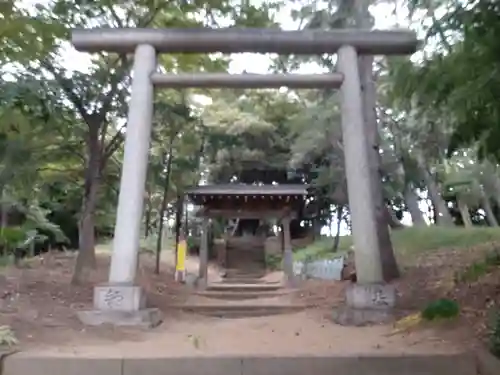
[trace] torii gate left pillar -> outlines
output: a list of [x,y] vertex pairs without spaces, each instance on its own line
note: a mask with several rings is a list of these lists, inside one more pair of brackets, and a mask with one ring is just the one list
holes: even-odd
[[146,299],[140,287],[135,284],[136,273],[138,265],[138,248],[140,240],[140,231],[144,200],[144,190],[146,181],[149,149],[154,107],[154,88],[150,77],[156,70],[156,49],[150,45],[137,45],[134,56],[133,77],[129,106],[122,172],[114,235],[112,261],[110,267],[108,283],[94,287],[94,304],[95,310],[79,312],[79,316],[82,321],[90,325],[97,325],[111,322],[116,325],[144,325],[150,327],[160,324],[162,320],[159,310],[155,308],[146,308]]

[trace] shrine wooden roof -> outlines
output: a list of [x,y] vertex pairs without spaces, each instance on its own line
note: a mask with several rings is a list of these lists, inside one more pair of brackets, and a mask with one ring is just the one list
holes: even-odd
[[198,186],[187,191],[187,195],[191,197],[203,195],[216,196],[293,196],[300,195],[305,196],[309,195],[309,185],[301,184],[261,185],[237,184],[226,184],[222,185],[204,185]]
[[196,187],[187,191],[188,198],[195,204],[203,207],[197,215],[202,216],[242,218],[277,217],[282,217],[285,215],[293,215],[298,206],[310,194],[308,190],[310,186],[303,184],[261,185],[237,184],[227,184],[225,185],[206,185]]

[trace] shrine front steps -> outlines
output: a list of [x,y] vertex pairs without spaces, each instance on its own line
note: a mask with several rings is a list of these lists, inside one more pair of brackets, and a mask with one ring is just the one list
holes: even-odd
[[257,306],[252,304],[248,304],[242,305],[227,305],[223,306],[219,305],[185,305],[180,308],[182,311],[206,316],[229,319],[247,318],[268,316],[295,313],[304,310],[307,306],[299,305],[261,305]]
[[[289,289],[280,288],[279,285],[273,285],[259,284],[255,285],[249,284],[242,284],[246,286],[251,286],[251,288],[241,288],[237,285],[223,284],[224,287],[215,286],[215,288],[209,286],[207,290],[195,292],[197,295],[209,298],[227,300],[248,300],[260,298],[266,298],[284,296],[293,292]],[[267,287],[263,290],[261,286]]]
[[200,300],[191,299],[181,306],[178,306],[182,311],[206,316],[222,318],[243,318],[267,316],[282,314],[295,313],[303,310],[308,307],[302,304],[293,303],[287,300],[282,300],[281,297],[269,297],[250,300],[223,300],[198,296]]
[[228,278],[223,278],[220,282],[220,283],[227,284],[275,284],[279,282],[270,281],[264,280],[266,279],[251,277],[232,277]]
[[194,313],[208,316],[226,318],[237,318],[265,316],[298,312],[306,308],[306,305],[293,302],[291,296],[293,290],[285,288],[279,283],[266,285],[267,284],[231,284],[215,283],[209,285],[205,290],[196,292],[182,305],[176,307],[185,312]]
[[243,283],[210,283],[204,291],[232,292],[237,292],[242,294],[246,293],[257,292],[273,292],[281,290],[286,290],[281,283],[277,282],[272,283],[257,283],[253,284]]
[[256,280],[256,281],[261,279],[266,275],[266,271],[264,270],[246,270],[230,269],[226,269],[224,279],[228,280],[237,279],[251,279]]

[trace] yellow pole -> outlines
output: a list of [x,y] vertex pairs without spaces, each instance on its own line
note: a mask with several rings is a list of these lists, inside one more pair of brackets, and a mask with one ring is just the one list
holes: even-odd
[[176,251],[177,251],[176,262],[176,280],[179,281],[184,281],[185,279],[185,265],[187,249],[187,244],[186,240],[183,235],[182,237],[181,235]]

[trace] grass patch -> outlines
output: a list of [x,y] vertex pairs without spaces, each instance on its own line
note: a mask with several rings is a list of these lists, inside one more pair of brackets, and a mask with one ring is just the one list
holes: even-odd
[[[399,230],[392,231],[391,235],[395,251],[400,255],[409,256],[443,248],[468,248],[485,243],[496,241],[500,241],[500,228],[489,228],[485,227],[471,228],[456,227],[450,228],[446,228],[433,226],[422,228],[411,227]],[[340,245],[337,253],[333,253],[333,237],[324,237],[308,246],[301,249],[297,249],[294,256],[296,260],[302,261],[306,259],[327,259],[338,255],[344,253],[350,249],[352,245],[352,240],[351,236],[344,236],[340,238]]]
[[[148,236],[150,237],[140,239],[140,249],[141,253],[148,253],[155,254],[156,250],[157,236],[155,235]],[[110,254],[112,251],[112,239],[104,242],[100,243],[95,246],[96,253],[101,254]],[[168,237],[163,240],[162,245],[162,251],[173,251],[175,247],[175,238]]]
[[311,260],[324,259],[328,259],[337,256],[350,250],[352,246],[352,240],[351,236],[344,236],[340,238],[340,243],[337,252],[333,252],[333,243],[334,239],[331,237],[324,237],[303,248],[295,250],[294,255],[294,260],[299,261]]
[[475,262],[471,264],[464,270],[456,273],[455,278],[456,282],[474,282],[493,271],[496,268],[500,266],[500,250],[495,250],[490,252],[481,260]]
[[268,269],[273,271],[280,270],[281,268],[282,261],[282,257],[280,255],[272,254],[266,254],[265,260],[266,266]]

